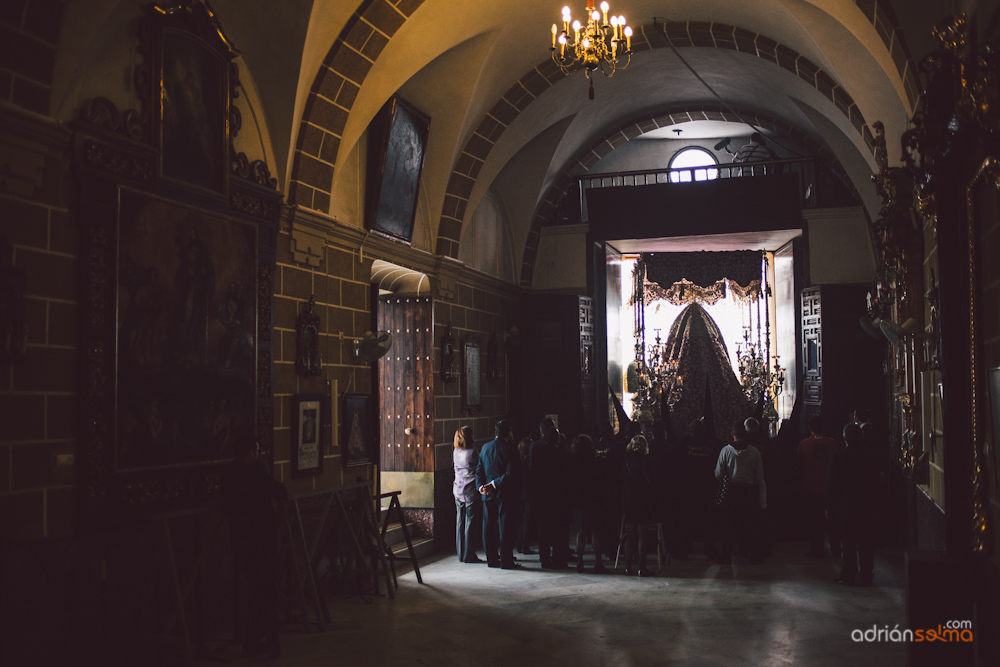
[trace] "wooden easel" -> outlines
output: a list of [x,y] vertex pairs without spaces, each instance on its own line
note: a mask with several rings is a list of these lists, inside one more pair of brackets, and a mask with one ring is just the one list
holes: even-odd
[[[380,541],[391,569],[393,585],[398,589],[398,583],[396,573],[395,562],[404,558],[397,557],[385,543],[385,538],[388,528],[392,521],[393,511],[395,510],[407,546],[408,554],[407,560],[412,564],[418,583],[423,583],[418,562],[406,524],[399,499],[400,491],[393,491],[378,495],[379,505],[384,498],[391,498],[389,505],[383,519],[380,534]],[[375,585],[376,594],[378,591],[378,583],[376,578]]]

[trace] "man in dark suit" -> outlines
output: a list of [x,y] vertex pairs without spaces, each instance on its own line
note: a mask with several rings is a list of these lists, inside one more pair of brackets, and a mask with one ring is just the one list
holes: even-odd
[[495,427],[496,438],[482,446],[476,472],[476,483],[484,502],[483,536],[488,565],[505,569],[518,569],[522,567],[514,561],[513,549],[517,539],[517,508],[520,501],[520,463],[513,440],[510,423],[506,420],[499,420]]

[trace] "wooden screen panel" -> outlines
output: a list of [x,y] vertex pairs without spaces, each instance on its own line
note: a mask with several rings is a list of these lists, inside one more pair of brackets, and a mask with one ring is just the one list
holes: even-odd
[[388,296],[380,298],[377,319],[379,329],[389,331],[393,337],[393,349],[379,361],[380,418],[381,466],[383,471],[410,472],[433,472],[433,408],[432,361],[433,357],[432,304],[429,298]]

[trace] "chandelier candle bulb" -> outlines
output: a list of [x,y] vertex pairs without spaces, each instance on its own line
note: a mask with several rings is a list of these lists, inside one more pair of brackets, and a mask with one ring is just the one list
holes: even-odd
[[556,47],[556,42],[558,30],[557,26],[554,22],[551,29],[552,37],[552,47],[553,51]]

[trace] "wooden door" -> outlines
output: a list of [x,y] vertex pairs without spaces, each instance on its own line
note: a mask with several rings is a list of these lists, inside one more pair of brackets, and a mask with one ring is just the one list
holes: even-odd
[[389,331],[393,337],[393,345],[388,354],[382,358],[378,368],[380,407],[379,421],[381,470],[387,472],[434,472],[433,367],[433,328],[431,299],[424,297],[403,297],[390,296],[378,298],[377,329]]

